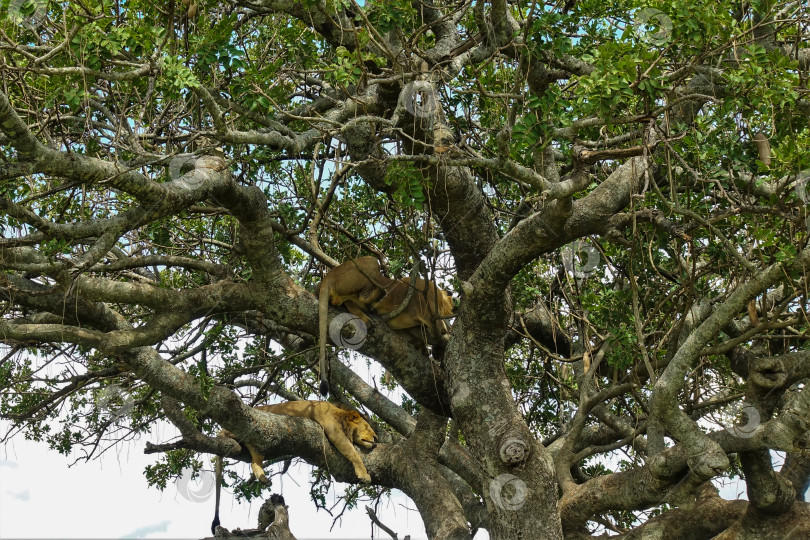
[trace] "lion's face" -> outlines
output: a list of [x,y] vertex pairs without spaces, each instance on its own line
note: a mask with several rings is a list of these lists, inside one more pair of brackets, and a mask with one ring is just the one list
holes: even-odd
[[370,426],[357,411],[346,411],[345,422],[347,428],[347,434],[353,443],[364,448],[369,449],[373,448],[376,444],[377,438],[376,434]]

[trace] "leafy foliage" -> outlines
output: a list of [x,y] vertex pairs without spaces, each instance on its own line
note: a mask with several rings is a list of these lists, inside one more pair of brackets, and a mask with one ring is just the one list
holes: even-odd
[[[6,2],[0,26],[3,87],[10,111],[1,111],[0,172],[3,320],[9,329],[32,325],[31,341],[7,337],[0,365],[0,415],[13,421],[10,432],[89,459],[117,441],[143,434],[163,415],[160,391],[148,385],[120,355],[146,345],[191,379],[206,403],[217,386],[229,387],[247,402],[315,393],[311,292],[327,265],[361,255],[385,253],[393,276],[410,275],[415,260],[423,261],[422,273],[461,297],[465,308],[473,277],[484,287],[509,273],[508,314],[494,308],[476,315],[503,326],[504,356],[482,360],[485,348],[468,340],[450,353],[504,374],[516,407],[532,435],[549,446],[566,439],[589,393],[632,384],[632,389],[605,398],[577,430],[615,429],[621,419],[633,434],[611,432],[612,440],[573,445],[579,483],[620,471],[636,471],[651,457],[633,440],[646,435],[655,383],[707,314],[764,267],[783,263],[784,274],[708,341],[677,393],[680,408],[702,427],[725,425],[751,386],[730,358],[737,351],[772,357],[809,350],[805,269],[797,263],[808,246],[808,63],[806,6],[799,2],[594,1],[536,4],[510,1],[498,19],[496,3],[429,5],[405,1],[194,2],[196,17],[182,2],[92,0],[79,3]],[[643,514],[619,504],[588,518],[578,532],[626,531],[673,508],[664,499],[639,504]],[[205,467],[197,453],[183,449],[169,451],[144,473],[149,484],[163,489],[189,466],[195,474]],[[399,358],[379,358],[390,378],[379,384],[411,416],[429,407],[394,378]],[[427,115],[407,109],[405,91],[414,81],[432,84],[439,108]],[[621,175],[633,176],[627,203],[615,211],[588,201],[610,199]],[[216,184],[198,158],[224,155],[230,184]],[[313,474],[313,501],[325,508],[330,476],[321,470]],[[202,412],[188,408],[188,420],[208,435],[218,429]],[[493,252],[509,262],[483,278],[474,273]],[[246,500],[262,495],[262,485],[229,477]],[[343,501],[350,509],[377,492],[349,488]],[[43,148],[27,149],[12,117],[11,110]],[[547,313],[551,337],[544,340],[532,327],[536,313]],[[264,195],[259,209],[234,196],[236,188]],[[452,149],[439,152],[438,127],[453,131]],[[266,245],[256,249],[250,225],[265,232]],[[468,451],[476,437],[456,432],[456,442]],[[147,335],[143,342],[119,337],[125,328]],[[770,159],[763,160],[756,136],[767,138]],[[486,490],[468,486],[469,494],[491,504]],[[447,195],[453,182],[466,182],[462,195]],[[722,474],[732,478],[743,470],[732,463]],[[93,330],[106,335],[102,344],[87,337]],[[615,449],[623,448],[629,460],[615,461]],[[200,188],[193,203],[181,197]]]

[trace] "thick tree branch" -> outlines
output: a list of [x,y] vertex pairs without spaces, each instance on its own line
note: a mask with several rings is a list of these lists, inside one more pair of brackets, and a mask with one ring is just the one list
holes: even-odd
[[[694,363],[703,347],[726,324],[742,311],[750,300],[763,292],[780,278],[785,270],[782,264],[774,264],[760,271],[748,281],[739,285],[726,300],[715,307],[714,313],[710,316],[686,339],[662,374],[655,386],[650,403],[653,415],[657,416],[673,437],[687,445],[691,454],[689,462],[690,469],[701,478],[710,479],[728,466],[728,460],[724,452],[703,433],[700,429],[678,406],[677,395],[683,385],[688,370]],[[810,263],[810,249],[802,251],[793,264],[800,268]]]

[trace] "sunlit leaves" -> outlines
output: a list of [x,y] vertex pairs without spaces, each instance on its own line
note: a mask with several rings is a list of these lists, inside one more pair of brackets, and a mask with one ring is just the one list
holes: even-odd
[[416,167],[408,163],[394,164],[388,171],[388,179],[391,184],[397,186],[394,196],[398,203],[405,207],[420,208],[425,201],[425,197],[423,189],[423,180]]
[[576,30],[573,17],[569,14],[553,10],[544,10],[535,13],[532,28],[528,35],[530,42],[530,49],[536,56],[540,56],[539,51],[547,51],[557,54],[569,54],[573,49],[576,41],[569,37],[570,33]]
[[[284,266],[277,279],[290,278],[311,292],[324,258],[340,260],[371,252],[383,253],[399,276],[419,257],[452,268],[447,231],[437,225],[446,211],[435,207],[437,171],[459,173],[450,160],[466,160],[458,180],[482,195],[494,236],[523,238],[535,229],[547,247],[510,282],[510,332],[524,333],[523,322],[545,309],[559,325],[549,341],[515,338],[504,365],[514,395],[531,428],[542,438],[564,430],[584,385],[581,377],[592,352],[605,350],[594,393],[617,382],[645,356],[664,363],[674,351],[694,301],[718,299],[748,275],[741,258],[761,264],[791,260],[807,239],[805,201],[794,185],[797,172],[807,167],[806,80],[781,46],[802,40],[789,23],[773,27],[774,43],[756,44],[755,25],[740,3],[660,2],[582,0],[568,5],[507,3],[518,24],[514,43],[497,43],[472,9],[447,15],[466,55],[453,59],[437,49],[438,27],[429,28],[418,5],[406,0],[366,2],[361,10],[344,0],[316,3],[330,13],[345,9],[341,36],[322,34],[292,14],[200,0],[202,15],[190,21],[141,0],[53,6],[49,18],[67,25],[70,41],[40,64],[15,47],[3,49],[10,101],[44,145],[120,164],[173,190],[184,185],[168,164],[175,156],[223,151],[234,183],[265,196],[259,205],[270,255]],[[254,274],[242,245],[245,221],[236,220],[233,201],[218,192],[170,215],[134,225],[86,274],[110,287],[135,284],[138,291],[186,292],[249,283]],[[253,399],[256,379],[270,379],[303,396],[312,391],[306,310],[280,314],[260,292],[250,310],[204,313],[155,347],[191,376],[204,398],[216,382],[233,385]],[[61,225],[118,217],[149,204],[110,188],[108,178],[85,182],[22,175],[2,182],[2,195]],[[432,118],[411,119],[396,106],[403,87],[413,79],[433,82],[447,124],[457,137],[454,150],[424,160]],[[620,215],[594,215],[585,198],[599,199],[626,171],[627,154],[654,164],[651,174],[637,179]],[[100,242],[97,234],[68,239],[54,235],[30,241],[37,254],[59,262],[79,259]],[[3,382],[20,375],[19,396],[2,406],[16,411],[34,409],[56,388],[30,384],[30,367],[8,362]],[[119,385],[144,403],[127,414],[128,426],[147,421],[159,405],[152,393],[115,371],[97,387]],[[596,261],[581,275],[568,269],[559,234],[586,235]],[[553,183],[583,173],[584,182],[570,197],[554,198],[504,164],[508,159]],[[87,401],[96,388],[68,403],[66,420],[101,432],[108,418]],[[103,305],[137,328],[150,322],[158,308],[119,297]],[[605,406],[621,418],[633,415],[643,430],[645,380],[637,391]],[[44,438],[61,451],[77,446],[76,430],[52,428],[44,422],[30,427],[29,436]],[[194,459],[179,452],[148,471],[149,481],[163,486]],[[37,284],[85,292],[62,268],[52,276],[31,271]],[[751,138],[760,132],[770,139],[773,161],[767,166],[759,160]],[[82,349],[72,357],[80,372],[97,370],[102,363]],[[581,147],[593,153],[618,150],[594,163],[579,163],[573,153]],[[16,233],[28,233],[32,227],[6,215],[2,224]],[[724,383],[722,355],[713,355],[711,376]],[[208,88],[223,121],[198,97]],[[247,497],[261,492],[255,481],[236,488]],[[63,26],[51,24],[49,40],[57,43]],[[300,337],[301,348],[285,349],[287,336]],[[37,35],[29,29],[13,29],[32,43]],[[307,293],[295,288],[295,302],[312,301]],[[611,519],[629,524],[631,514],[615,513]],[[405,409],[416,411],[419,405],[404,396]],[[591,263],[576,254],[577,267]],[[480,2],[489,21],[491,5]],[[8,149],[9,164],[20,157]],[[142,257],[153,262],[128,266]],[[294,6],[316,7],[306,0]]]
[[184,91],[199,86],[199,82],[197,78],[190,69],[183,65],[182,60],[178,58],[167,58],[163,58],[162,67],[163,76],[161,79],[168,97],[173,98],[179,98]]
[[336,49],[337,59],[337,64],[334,70],[331,74],[334,81],[340,84],[351,84],[357,82],[363,73],[362,68],[355,64],[352,60],[351,55],[345,47],[339,47]]
[[365,2],[365,7],[369,18],[381,32],[387,32],[395,29],[399,29],[407,31],[413,27],[417,13],[414,3],[407,0],[384,1],[386,0],[374,0]]

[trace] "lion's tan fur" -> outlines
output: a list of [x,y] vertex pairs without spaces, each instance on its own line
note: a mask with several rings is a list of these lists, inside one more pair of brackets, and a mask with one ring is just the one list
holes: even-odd
[[[345,305],[349,312],[361,319],[367,325],[370,321],[366,313],[373,311],[380,315],[386,315],[396,310],[407,298],[411,282],[409,277],[395,280],[383,275],[378,260],[370,255],[344,262],[328,272],[315,289],[319,302],[319,352],[320,390],[323,395],[328,394],[328,364],[326,356],[326,342],[329,305]],[[433,282],[418,278],[407,307],[385,323],[415,346],[424,348],[425,343],[437,346],[444,346],[449,330],[445,319],[453,314],[453,304],[450,295]]]
[[[322,427],[327,438],[354,466],[356,474],[361,481],[368,483],[370,479],[361,458],[354,446],[356,444],[367,449],[373,448],[377,437],[374,431],[358,412],[353,410],[344,410],[330,403],[323,401],[302,401],[285,402],[278,404],[256,406],[255,409],[269,413],[307,418],[316,422]],[[251,467],[257,478],[264,483],[270,483],[262,468],[263,457],[252,444],[245,442],[244,445],[252,456]],[[228,430],[221,430],[220,436],[235,438]]]
[[328,367],[326,355],[326,341],[328,322],[328,305],[345,305],[349,312],[361,319],[366,324],[370,323],[366,313],[382,295],[385,289],[395,281],[382,274],[378,260],[370,256],[366,256],[344,262],[328,272],[315,289],[319,300],[319,352],[320,390],[322,395],[328,394]]
[[[371,478],[354,444],[370,450],[375,446],[377,437],[372,428],[358,412],[353,410],[344,410],[326,401],[291,401],[278,404],[258,406],[254,408],[268,413],[307,418],[316,422],[322,427],[327,438],[352,464],[359,481],[370,484]],[[251,468],[255,476],[263,483],[270,484],[262,467],[264,457],[251,443],[243,442],[251,456]],[[222,458],[217,455],[216,472],[216,503],[215,516],[212,525],[212,534],[219,523],[219,493],[222,476]],[[232,433],[222,429],[219,436],[235,438]]]
[[272,405],[257,406],[256,409],[272,413],[307,418],[315,421],[324,429],[324,433],[330,441],[353,465],[357,476],[362,482],[367,483],[371,481],[370,477],[354,444],[370,450],[375,446],[377,437],[375,432],[362,416],[356,410],[344,410],[330,403],[323,401],[292,401]]
[[[419,278],[416,282],[415,289],[408,304],[404,310],[387,322],[389,327],[396,330],[401,330],[424,327],[425,335],[421,340],[422,345],[426,342],[432,345],[442,345],[444,338],[449,331],[444,318],[453,315],[453,304],[450,295],[443,290],[437,287],[435,283]],[[385,296],[372,307],[379,315],[385,315],[394,311],[406,300],[411,281],[408,276],[399,280],[386,290]]]

